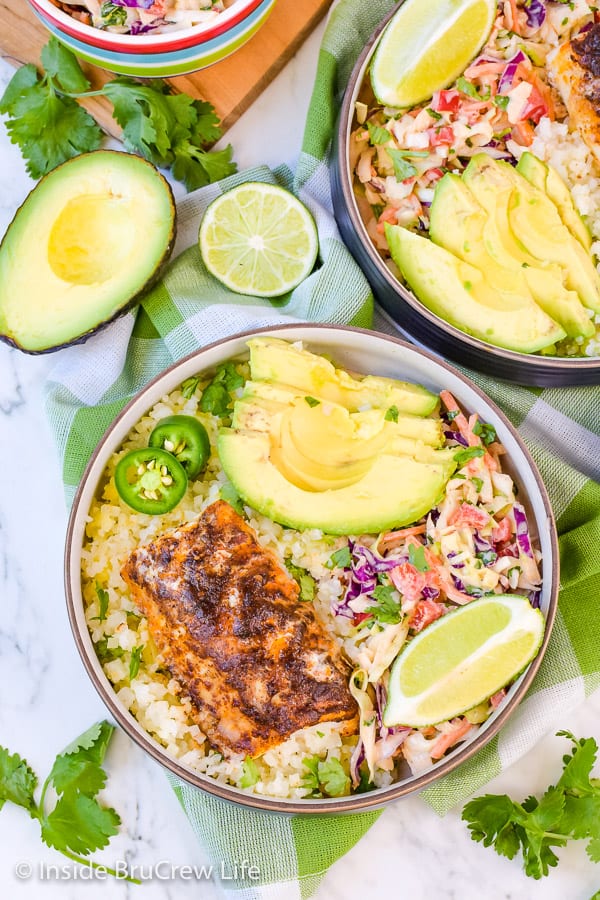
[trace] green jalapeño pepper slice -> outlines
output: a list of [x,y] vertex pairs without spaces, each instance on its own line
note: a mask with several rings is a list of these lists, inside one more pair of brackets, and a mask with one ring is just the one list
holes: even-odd
[[210,443],[206,429],[198,420],[191,416],[185,415],[174,415],[162,419],[151,433],[149,441],[150,447],[163,449],[174,455],[186,471],[188,478],[193,479],[205,468],[210,456]]
[[179,503],[186,491],[188,480],[184,468],[173,455],[161,449],[148,447],[130,451],[118,462],[115,471],[115,484],[121,499],[135,511],[151,515],[161,515],[170,511]]

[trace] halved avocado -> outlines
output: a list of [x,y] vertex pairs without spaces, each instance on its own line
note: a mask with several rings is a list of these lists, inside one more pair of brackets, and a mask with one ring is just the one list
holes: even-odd
[[139,157],[117,151],[96,151],[75,157],[52,171],[40,181],[17,212],[0,246],[0,339],[28,353],[44,353],[82,341],[138,302],[142,293],[157,279],[172,250],[175,237],[175,206],[170,186],[154,166]]

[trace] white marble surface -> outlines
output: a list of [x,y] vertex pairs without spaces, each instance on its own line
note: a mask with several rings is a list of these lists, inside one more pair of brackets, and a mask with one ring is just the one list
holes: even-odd
[[[62,581],[62,556],[66,518],[57,459],[42,405],[43,383],[56,357],[28,357],[0,346],[0,743],[24,755],[43,778],[60,748],[106,712],[83,670],[72,640],[66,615]],[[317,894],[318,900],[358,900],[373,896],[407,896],[415,900],[588,900],[600,885],[600,868],[587,860],[581,842],[560,852],[560,865],[543,883],[526,879],[517,861],[508,861],[472,842],[457,810],[441,820],[417,797],[390,806],[358,846],[330,869]],[[123,831],[98,858],[107,864],[123,858],[148,867],[163,859],[175,865],[198,864],[207,861],[161,771],[120,732],[114,738],[108,761],[110,776],[105,797],[122,814]],[[141,889],[121,882],[41,881],[38,866],[63,860],[41,843],[35,822],[8,803],[0,813],[0,896],[6,900],[79,900],[83,898],[167,900],[198,896],[211,900],[222,895],[218,883],[177,880],[147,882]],[[293,163],[299,151],[303,123],[313,81],[321,28],[310,38],[294,60],[229,133],[239,165]],[[557,777],[565,744],[551,734],[559,728],[570,728],[578,735],[600,737],[600,696],[598,692],[583,705],[549,726],[549,734],[535,749],[488,786],[491,792],[509,792],[517,799],[542,790]],[[0,124],[0,234],[32,186],[20,157]],[[14,873],[17,862],[29,862],[37,874],[21,882]],[[0,61],[0,91],[13,71]]]

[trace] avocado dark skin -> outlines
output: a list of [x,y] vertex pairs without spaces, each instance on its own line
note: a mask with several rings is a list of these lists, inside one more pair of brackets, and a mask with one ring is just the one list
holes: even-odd
[[[66,341],[38,349],[25,348],[13,335],[0,332],[0,341],[29,355],[40,355],[57,351],[64,348],[84,343],[93,335],[99,332],[140,303],[146,293],[158,282],[171,256],[175,242],[177,230],[176,225],[176,209],[175,200],[170,185],[152,164],[140,157],[135,156],[135,165],[148,166],[160,179],[162,188],[167,195],[171,213],[169,229],[163,253],[155,263],[154,268],[142,286],[132,296],[128,295],[114,313],[87,330]],[[71,166],[77,161],[93,157],[96,161],[106,156],[115,157],[130,157],[134,155],[117,151],[99,150],[77,156],[55,168],[41,179],[17,211],[0,244],[0,259],[10,234],[11,227],[33,194],[39,190],[48,178],[55,177],[59,171]]]

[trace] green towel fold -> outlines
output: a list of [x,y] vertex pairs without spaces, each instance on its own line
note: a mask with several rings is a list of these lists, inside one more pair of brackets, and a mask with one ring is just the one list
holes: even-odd
[[[194,241],[202,212],[219,191],[245,180],[271,180],[290,187],[289,171],[252,170],[189,195],[178,206],[181,252],[136,313],[127,315],[83,346],[62,352],[47,387],[47,407],[61,454],[67,501],[71,500],[85,464],[106,427],[129,398],[165,366],[202,345],[236,332],[294,319],[371,326],[372,296],[364,277],[342,244],[332,217],[327,156],[335,117],[352,65],[375,25],[393,5],[393,0],[343,0],[334,9],[324,37],[294,189],[316,215],[322,256],[317,271],[289,296],[276,303],[231,294],[204,272]],[[559,525],[563,579],[559,610],[548,653],[529,695],[505,729],[469,762],[425,792],[424,797],[440,814],[463,800],[529,749],[550,727],[560,709],[570,709],[600,684],[600,646],[595,635],[600,625],[600,486],[591,479],[600,477],[600,388],[528,390],[469,373],[509,415],[534,455],[551,496]],[[227,870],[246,859],[260,870],[259,878],[228,881],[226,886],[241,898],[304,898],[311,895],[329,866],[355,844],[380,814],[286,817],[245,810],[219,800],[172,778],[173,786],[194,829],[219,870],[222,859]],[[378,314],[376,327],[393,332],[393,326]]]

